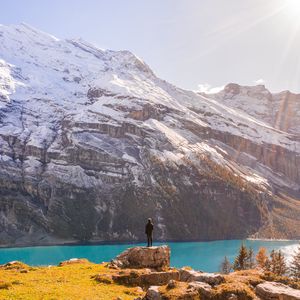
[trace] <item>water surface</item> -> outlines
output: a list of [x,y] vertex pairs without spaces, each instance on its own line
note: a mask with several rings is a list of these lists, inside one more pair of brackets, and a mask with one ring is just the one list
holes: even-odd
[[[261,247],[265,247],[270,251],[273,249],[283,249],[285,254],[290,255],[298,243],[297,241],[268,241],[248,240],[244,241],[238,240],[223,240],[225,241],[202,242],[177,242],[167,243],[171,248],[171,265],[175,267],[190,266],[195,269],[211,272],[218,272],[220,263],[226,254],[230,261],[233,261],[242,242],[251,247],[256,251]],[[116,244],[112,245],[94,245],[72,246],[45,246],[17,248],[0,248],[0,265],[9,261],[18,260],[30,265],[56,265],[61,261],[73,258],[86,258],[91,261],[97,263],[109,261],[128,247],[139,246],[144,244]],[[160,245],[163,243],[155,243],[155,245]]]

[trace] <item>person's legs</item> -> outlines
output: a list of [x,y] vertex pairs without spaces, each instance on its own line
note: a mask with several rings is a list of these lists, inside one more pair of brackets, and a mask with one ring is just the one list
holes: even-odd
[[152,247],[152,235],[150,235],[150,247]]
[[150,237],[147,233],[147,247],[150,247]]

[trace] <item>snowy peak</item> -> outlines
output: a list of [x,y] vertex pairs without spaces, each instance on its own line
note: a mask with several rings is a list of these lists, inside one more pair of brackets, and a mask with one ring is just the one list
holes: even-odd
[[250,86],[242,86],[235,83],[230,83],[221,91],[215,94],[211,94],[208,96],[227,106],[247,114],[255,118],[268,124],[274,128],[289,133],[299,135],[300,133],[300,95],[289,92],[291,91],[286,91],[279,93],[271,93],[264,85]]

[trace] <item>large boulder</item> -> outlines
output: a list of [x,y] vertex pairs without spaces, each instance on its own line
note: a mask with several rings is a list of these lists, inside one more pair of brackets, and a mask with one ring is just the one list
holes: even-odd
[[189,282],[193,282],[193,281],[206,283],[210,285],[217,285],[222,283],[226,281],[223,275],[214,273],[206,273],[199,271],[191,270],[183,268],[179,270],[180,277],[180,281]]
[[161,295],[159,291],[159,287],[157,286],[151,286],[147,291],[146,296],[145,294],[144,300],[162,300],[162,299]]
[[199,282],[195,281],[197,282],[192,282],[188,285],[188,289],[196,290],[202,299],[210,299],[211,295],[211,291],[212,289],[210,285],[206,283],[202,282]]
[[257,296],[264,300],[300,300],[300,290],[293,289],[286,285],[280,283],[272,282],[265,282],[256,286],[256,287],[255,291]]
[[114,259],[112,260],[111,265],[121,268],[131,268],[135,269],[146,268],[154,269],[158,271],[169,269],[170,265],[170,247],[163,245],[165,246],[149,247],[138,247],[130,248],[123,252]]

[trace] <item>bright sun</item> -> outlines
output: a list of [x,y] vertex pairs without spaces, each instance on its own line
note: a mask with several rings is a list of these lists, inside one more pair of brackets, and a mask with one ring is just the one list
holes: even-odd
[[291,11],[290,12],[296,16],[299,16],[300,18],[300,0],[286,0],[286,4],[287,8]]

